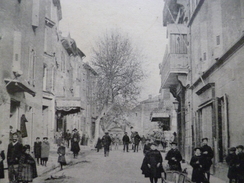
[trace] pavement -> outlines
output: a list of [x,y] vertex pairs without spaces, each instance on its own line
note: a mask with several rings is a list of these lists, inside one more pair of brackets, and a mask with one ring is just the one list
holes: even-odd
[[[65,166],[63,171],[60,171],[60,167],[57,161],[58,157],[56,151],[57,153],[57,147],[52,147],[47,165],[47,167],[41,166],[37,166],[38,178],[34,179],[33,183],[57,183],[61,182],[66,183],[109,183],[148,183],[149,179],[144,177],[141,173],[140,167],[144,156],[142,151],[134,153],[131,149],[129,153],[127,153],[122,151],[122,147],[119,147],[119,150],[111,150],[109,157],[103,157],[103,149],[98,153],[93,149],[91,151],[91,147],[85,146],[81,146],[81,151],[78,158],[74,159],[71,151],[67,149],[66,156],[67,166]],[[186,163],[182,163],[182,169],[187,168],[188,176],[190,179],[192,172],[192,167]],[[227,183],[217,177],[211,176],[210,181],[212,183]],[[0,183],[8,183],[8,179],[0,179]],[[167,164],[167,161],[162,162],[165,168]],[[163,151],[162,155],[164,158],[165,154]],[[7,177],[7,170],[4,176]],[[56,178],[48,181],[51,178]]]

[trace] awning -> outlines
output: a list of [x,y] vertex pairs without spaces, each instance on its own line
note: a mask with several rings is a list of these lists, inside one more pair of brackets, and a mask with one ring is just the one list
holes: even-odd
[[158,122],[166,120],[169,120],[170,116],[168,113],[152,113],[151,120],[151,122]]
[[84,110],[84,102],[81,101],[80,98],[71,98],[69,99],[65,98],[61,98],[63,99],[56,99],[56,109],[57,111],[72,112],[79,112],[80,110]]
[[6,83],[6,87],[9,93],[22,92],[26,92],[33,96],[34,98],[36,93],[37,92],[35,92],[29,88],[21,82],[16,80],[8,79],[4,79],[5,83]]

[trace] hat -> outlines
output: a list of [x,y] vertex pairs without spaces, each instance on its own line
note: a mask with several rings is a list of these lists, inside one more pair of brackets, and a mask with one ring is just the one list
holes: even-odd
[[196,147],[195,149],[194,147],[194,151],[198,150],[198,148],[201,152],[202,151],[200,147]]
[[154,142],[150,145],[158,146],[158,144]]
[[235,147],[231,147],[230,149],[229,147],[229,151],[236,151],[236,148]]
[[25,145],[22,150],[23,150],[24,153],[28,148],[30,151],[30,145]]
[[244,146],[242,145],[238,145],[236,148],[238,149],[239,148],[243,150],[244,148]]
[[105,134],[108,134],[108,132],[105,132]]
[[174,145],[172,144],[177,145],[177,142],[172,142],[169,144]]
[[77,131],[76,127],[75,129],[74,127],[73,131]]
[[208,138],[202,138],[202,141],[207,140],[208,142]]

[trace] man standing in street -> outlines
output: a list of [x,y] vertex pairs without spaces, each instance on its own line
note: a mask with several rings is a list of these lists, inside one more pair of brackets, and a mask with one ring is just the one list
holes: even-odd
[[112,141],[110,137],[108,132],[105,132],[105,134],[102,139],[102,141],[104,148],[104,155],[105,157],[109,156],[109,149]]
[[130,152],[128,150],[128,146],[130,141],[129,136],[128,137],[127,133],[126,131],[122,139],[123,143],[123,147],[124,145],[123,149],[124,153],[126,148],[126,152]]
[[206,175],[207,173],[207,178],[209,182],[210,180],[210,168],[212,164],[212,159],[214,155],[213,152],[212,148],[209,146],[208,145],[208,138],[203,138],[202,140],[202,144],[203,144],[201,148],[203,160],[205,162],[204,171]]
[[180,152],[176,147],[177,147],[177,143],[175,142],[171,142],[171,150],[169,150],[165,158],[167,160],[168,160],[169,169],[172,170],[178,171],[181,172],[182,170],[180,161],[182,161],[182,156]]
[[236,147],[237,151],[237,175],[238,183],[244,183],[244,147],[243,145],[239,145]]
[[138,133],[139,132],[135,132],[134,141],[134,152],[138,151],[136,152],[138,152],[139,142],[140,144],[141,138]]
[[17,134],[13,134],[12,138],[12,142],[8,145],[7,158],[8,167],[9,175],[9,179],[10,183],[12,183],[17,182],[17,178],[18,170],[19,160],[21,156],[22,150],[22,144],[19,143],[17,139],[19,139],[18,138]]
[[69,148],[71,137],[71,132],[70,134],[69,130],[67,130],[64,135],[64,138],[67,143],[67,147]]

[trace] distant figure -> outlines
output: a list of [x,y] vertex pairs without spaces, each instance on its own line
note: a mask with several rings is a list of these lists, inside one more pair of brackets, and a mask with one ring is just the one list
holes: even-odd
[[229,179],[229,183],[237,183],[237,170],[238,158],[236,154],[236,149],[235,147],[231,147],[229,150],[229,152],[226,158],[226,163],[227,161],[228,167],[229,167],[227,176]]
[[190,164],[193,168],[192,175],[192,180],[191,178],[192,182],[200,183],[205,182],[206,182],[206,178],[204,174],[204,162],[205,164],[203,157],[201,155],[201,148],[195,148],[194,151],[194,155],[191,159]]
[[203,159],[204,157],[205,165],[205,169],[204,167],[205,172],[207,175],[207,179],[210,183],[210,168],[212,164],[212,159],[214,156],[214,154],[212,149],[209,145],[208,147],[208,138],[203,138],[202,140],[202,144],[203,144],[201,148]]
[[130,140],[128,134],[127,136],[127,132],[125,132],[123,138],[122,139],[124,148],[123,146],[123,149],[124,153],[126,149],[126,152],[129,152],[128,149],[129,144]]
[[60,170],[63,170],[63,166],[66,165],[65,152],[66,149],[64,145],[64,142],[62,142],[60,146],[59,146],[57,151],[58,157],[58,161],[60,164]]
[[134,139],[134,152],[138,152],[139,142],[140,144],[141,138],[138,133],[139,132],[135,132]]
[[114,145],[114,139],[113,134],[110,134],[111,142],[110,149],[112,152],[112,148]]
[[99,136],[97,142],[97,143],[95,147],[97,150],[98,153],[101,148],[102,150],[102,140]]
[[41,155],[42,142],[40,141],[40,137],[37,137],[36,140],[36,142],[34,142],[34,155],[36,159],[38,166],[40,161]]
[[7,158],[8,169],[9,175],[9,179],[10,183],[13,183],[17,181],[18,171],[19,162],[22,152],[22,144],[19,143],[17,139],[19,139],[18,138],[17,134],[13,134],[12,138],[12,142],[8,145]]
[[116,136],[114,138],[114,149],[117,150],[118,150],[119,145],[120,141],[118,134],[116,134]]
[[73,153],[74,158],[76,158],[77,157],[80,150],[79,143],[76,138],[73,138],[73,142],[71,144],[71,150]]
[[182,157],[180,151],[176,148],[177,144],[176,142],[171,142],[171,150],[169,150],[165,158],[167,160],[168,160],[169,169],[172,170],[178,171],[181,172],[182,170],[180,161],[182,161]]
[[3,161],[5,160],[5,154],[2,146],[2,142],[0,139],[0,179],[4,179],[5,178],[4,173],[4,165]]
[[146,142],[144,146],[143,151],[144,155],[145,155],[151,150],[150,146],[151,148],[150,139],[146,139]]
[[70,134],[69,130],[67,130],[64,135],[64,140],[66,141],[67,145],[68,149],[70,145],[71,136],[71,132]]
[[104,149],[104,157],[110,156],[109,155],[109,151],[111,143],[112,142],[111,137],[110,137],[108,132],[105,132],[105,134],[102,138],[102,141]]
[[47,163],[49,156],[50,149],[50,145],[48,141],[48,138],[46,137],[44,137],[43,140],[41,147],[41,165],[46,166],[47,164]]
[[[76,141],[79,143],[81,139],[80,136],[80,135],[76,128],[74,129],[73,130],[72,136],[71,139],[71,143],[75,140],[73,139],[76,138]],[[71,144],[71,145],[72,145],[73,144]]]
[[23,152],[19,161],[18,174],[18,182],[28,183],[33,181],[33,179],[37,177],[37,171],[35,161],[30,154],[30,147],[29,145],[25,145],[23,148]]
[[143,135],[141,139],[141,149],[143,149],[146,142],[146,139],[144,135]]
[[238,160],[237,169],[237,175],[238,183],[244,183],[244,153],[243,149],[244,151],[244,146],[242,145],[240,145],[236,147],[238,153],[237,154],[237,162]]
[[152,149],[146,154],[146,155],[143,160],[142,167],[141,165],[142,174],[146,175],[145,176],[145,177],[149,177],[151,183],[157,183],[159,178],[161,178],[161,175],[164,170],[162,164],[163,161],[161,153],[157,150],[157,144],[153,143],[150,148]]

